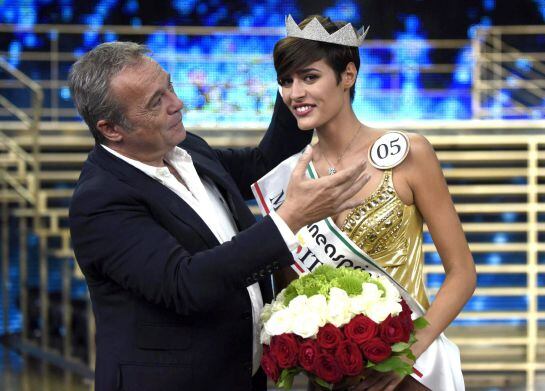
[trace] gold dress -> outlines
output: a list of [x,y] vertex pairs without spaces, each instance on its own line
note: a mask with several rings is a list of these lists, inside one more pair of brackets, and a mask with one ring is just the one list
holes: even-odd
[[393,185],[392,168],[384,171],[382,180],[378,188],[359,205],[351,211],[345,220],[341,228],[355,244],[376,261],[427,310],[429,306],[429,302],[425,289],[423,275],[424,255],[422,249],[423,236],[422,235],[423,219],[415,205],[405,205],[398,196]]

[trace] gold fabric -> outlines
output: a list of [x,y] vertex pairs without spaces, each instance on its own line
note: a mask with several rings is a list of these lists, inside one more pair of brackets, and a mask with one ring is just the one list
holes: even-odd
[[426,309],[429,307],[429,302],[425,289],[423,275],[424,255],[422,249],[422,240],[423,220],[415,205],[405,205],[398,196],[393,185],[392,170],[384,170],[382,181],[376,190],[364,200],[362,204],[350,211],[341,228],[353,242],[375,260]]

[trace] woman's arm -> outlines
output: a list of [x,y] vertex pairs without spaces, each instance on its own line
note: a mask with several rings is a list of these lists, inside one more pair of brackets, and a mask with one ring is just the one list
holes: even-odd
[[434,300],[424,317],[430,322],[428,327],[418,331],[416,336],[418,340],[413,346],[412,350],[417,357],[425,351],[440,333],[444,331],[460,312],[475,290],[476,282],[476,274],[474,262],[470,251],[438,160],[432,146],[422,135],[411,135],[411,152],[408,158],[407,182],[413,193],[414,201],[423,218],[426,223],[445,270],[446,277]]
[[302,131],[297,126],[297,122],[283,101],[279,94],[277,94],[274,110],[268,129],[257,147],[253,148],[248,147],[237,149],[233,148],[216,150],[217,155],[225,168],[235,181],[243,196],[247,200],[254,198],[250,185],[275,167],[285,159],[301,151],[306,145],[310,144],[314,131]]
[[[410,348],[416,357],[420,356],[457,316],[474,291],[476,282],[476,271],[470,251],[439,163],[432,146],[422,135],[410,134],[411,150],[405,162],[396,170],[398,178],[404,178],[407,183],[400,184],[400,188],[411,190],[402,192],[409,198],[408,193],[412,193],[412,198],[428,227],[445,269],[446,277],[440,289],[425,316],[429,323],[427,327],[416,332],[417,342]],[[393,391],[403,379],[394,372],[380,373],[371,370],[360,384],[353,387],[353,391]]]

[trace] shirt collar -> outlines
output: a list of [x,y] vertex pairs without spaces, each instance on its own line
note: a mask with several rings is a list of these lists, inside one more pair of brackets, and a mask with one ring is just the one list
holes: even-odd
[[[156,178],[160,177],[164,175],[165,171],[168,172],[168,168],[165,166],[161,167],[157,167],[143,163],[143,162],[127,157],[112,149],[101,143],[101,145],[104,149],[122,160],[133,166],[146,174],[151,177]],[[165,160],[171,164],[182,163],[192,163],[192,159],[190,155],[183,149],[176,146],[165,155]]]

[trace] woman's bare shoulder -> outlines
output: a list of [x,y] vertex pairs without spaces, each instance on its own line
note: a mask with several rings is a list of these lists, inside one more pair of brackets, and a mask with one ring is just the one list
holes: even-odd
[[408,137],[410,141],[410,148],[407,163],[420,165],[425,164],[436,161],[437,159],[434,149],[432,145],[426,137],[420,134],[416,133],[409,133],[405,133]]

